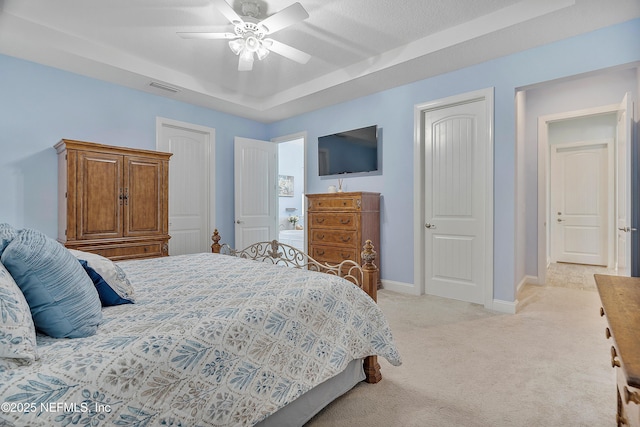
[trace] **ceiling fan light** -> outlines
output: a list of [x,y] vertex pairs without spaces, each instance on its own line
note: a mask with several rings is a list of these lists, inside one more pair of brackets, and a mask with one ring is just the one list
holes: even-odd
[[245,47],[245,43],[244,39],[237,39],[229,41],[229,46],[231,50],[232,50],[234,54],[238,55],[243,51]]
[[256,49],[256,54],[259,60],[263,60],[270,52],[261,42],[260,44],[257,50]]
[[248,61],[253,62],[254,58],[253,53],[254,52],[247,49],[244,49],[240,54],[241,57],[243,61]]
[[256,37],[252,36],[248,36],[245,40],[245,48],[253,52],[254,52],[258,50],[260,46],[260,42]]

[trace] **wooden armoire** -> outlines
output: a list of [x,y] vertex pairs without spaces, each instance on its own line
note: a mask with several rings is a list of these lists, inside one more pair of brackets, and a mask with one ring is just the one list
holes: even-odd
[[99,254],[114,260],[168,256],[168,174],[170,153],[111,146],[95,143],[63,139],[57,144],[59,187],[58,240],[70,249],[76,249]]

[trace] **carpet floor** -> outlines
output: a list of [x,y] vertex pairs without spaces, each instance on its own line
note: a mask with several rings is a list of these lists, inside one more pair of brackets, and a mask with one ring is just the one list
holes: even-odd
[[611,368],[609,351],[611,343],[603,336],[607,321],[599,316],[600,300],[596,290],[546,286],[525,285],[519,295],[519,310],[515,316],[488,311],[479,305],[430,296],[414,297],[381,290],[378,302],[388,318],[403,360],[402,366],[394,367],[380,359],[383,381],[374,385],[361,383],[327,407],[308,422],[307,427],[338,426],[462,426],[466,427],[561,426],[614,426],[616,405],[615,390],[615,371]]

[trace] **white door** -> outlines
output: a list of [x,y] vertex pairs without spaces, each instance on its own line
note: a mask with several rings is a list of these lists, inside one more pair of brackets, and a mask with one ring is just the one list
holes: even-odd
[[607,265],[608,247],[607,243],[608,205],[609,196],[608,191],[609,174],[608,167],[608,144],[564,144],[551,147],[550,163],[551,171],[550,206],[551,258],[552,262],[561,262],[596,265]]
[[425,153],[425,253],[425,290],[429,294],[476,303],[484,303],[485,283],[486,248],[485,205],[487,160],[485,156],[488,141],[486,100],[476,101],[426,112],[424,121]]
[[214,129],[158,118],[158,135],[157,144],[158,150],[173,153],[169,167],[169,233],[171,237],[169,244],[169,255],[177,255],[210,251],[212,227],[211,222],[212,200],[214,200],[211,168],[215,133]]
[[241,249],[257,242],[277,239],[277,196],[276,189],[277,167],[277,144],[265,141],[236,137],[234,148],[234,180],[235,202],[235,248]]
[[631,143],[630,145],[633,124],[632,113],[632,105],[630,99],[630,94],[626,94],[621,103],[618,113],[618,119],[616,133],[616,225],[617,232],[616,251],[616,268],[621,275],[630,276],[631,270],[631,230],[636,231],[631,226],[631,190],[630,186],[631,178]]

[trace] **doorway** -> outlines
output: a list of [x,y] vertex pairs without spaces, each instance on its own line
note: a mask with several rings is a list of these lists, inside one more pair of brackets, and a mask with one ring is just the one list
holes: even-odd
[[[621,137],[625,128],[630,126],[625,120],[619,121],[620,114],[630,109],[626,95],[622,102],[617,104],[543,116],[538,117],[538,283],[545,284],[553,262],[559,261],[588,265],[601,265],[622,275],[629,275],[630,238],[626,238],[630,217],[630,148],[626,137]],[[596,228],[582,224],[582,230],[590,229],[591,237],[584,240],[577,239],[572,243],[576,252],[583,255],[600,245],[603,252],[600,260],[589,260],[582,256],[575,258],[564,258],[558,255],[560,251],[558,241],[563,239],[563,227],[558,227],[558,220],[564,220],[557,202],[552,199],[555,188],[563,184],[552,170],[552,156],[563,144],[569,148],[573,145],[595,153],[600,146],[605,149],[606,165],[602,165],[602,161],[593,156],[583,164],[578,163],[575,167],[606,169],[605,185],[607,196],[599,201],[606,201],[606,208],[599,213],[606,215],[605,229],[595,232]],[[596,198],[589,194],[589,202],[595,207]],[[596,192],[605,193],[603,186]],[[601,162],[597,168],[595,163]],[[586,166],[591,162],[593,166]]]
[[295,134],[271,140],[278,145],[278,194],[276,195],[278,203],[278,238],[279,242],[290,245],[301,251],[306,253],[306,197],[306,134]]

